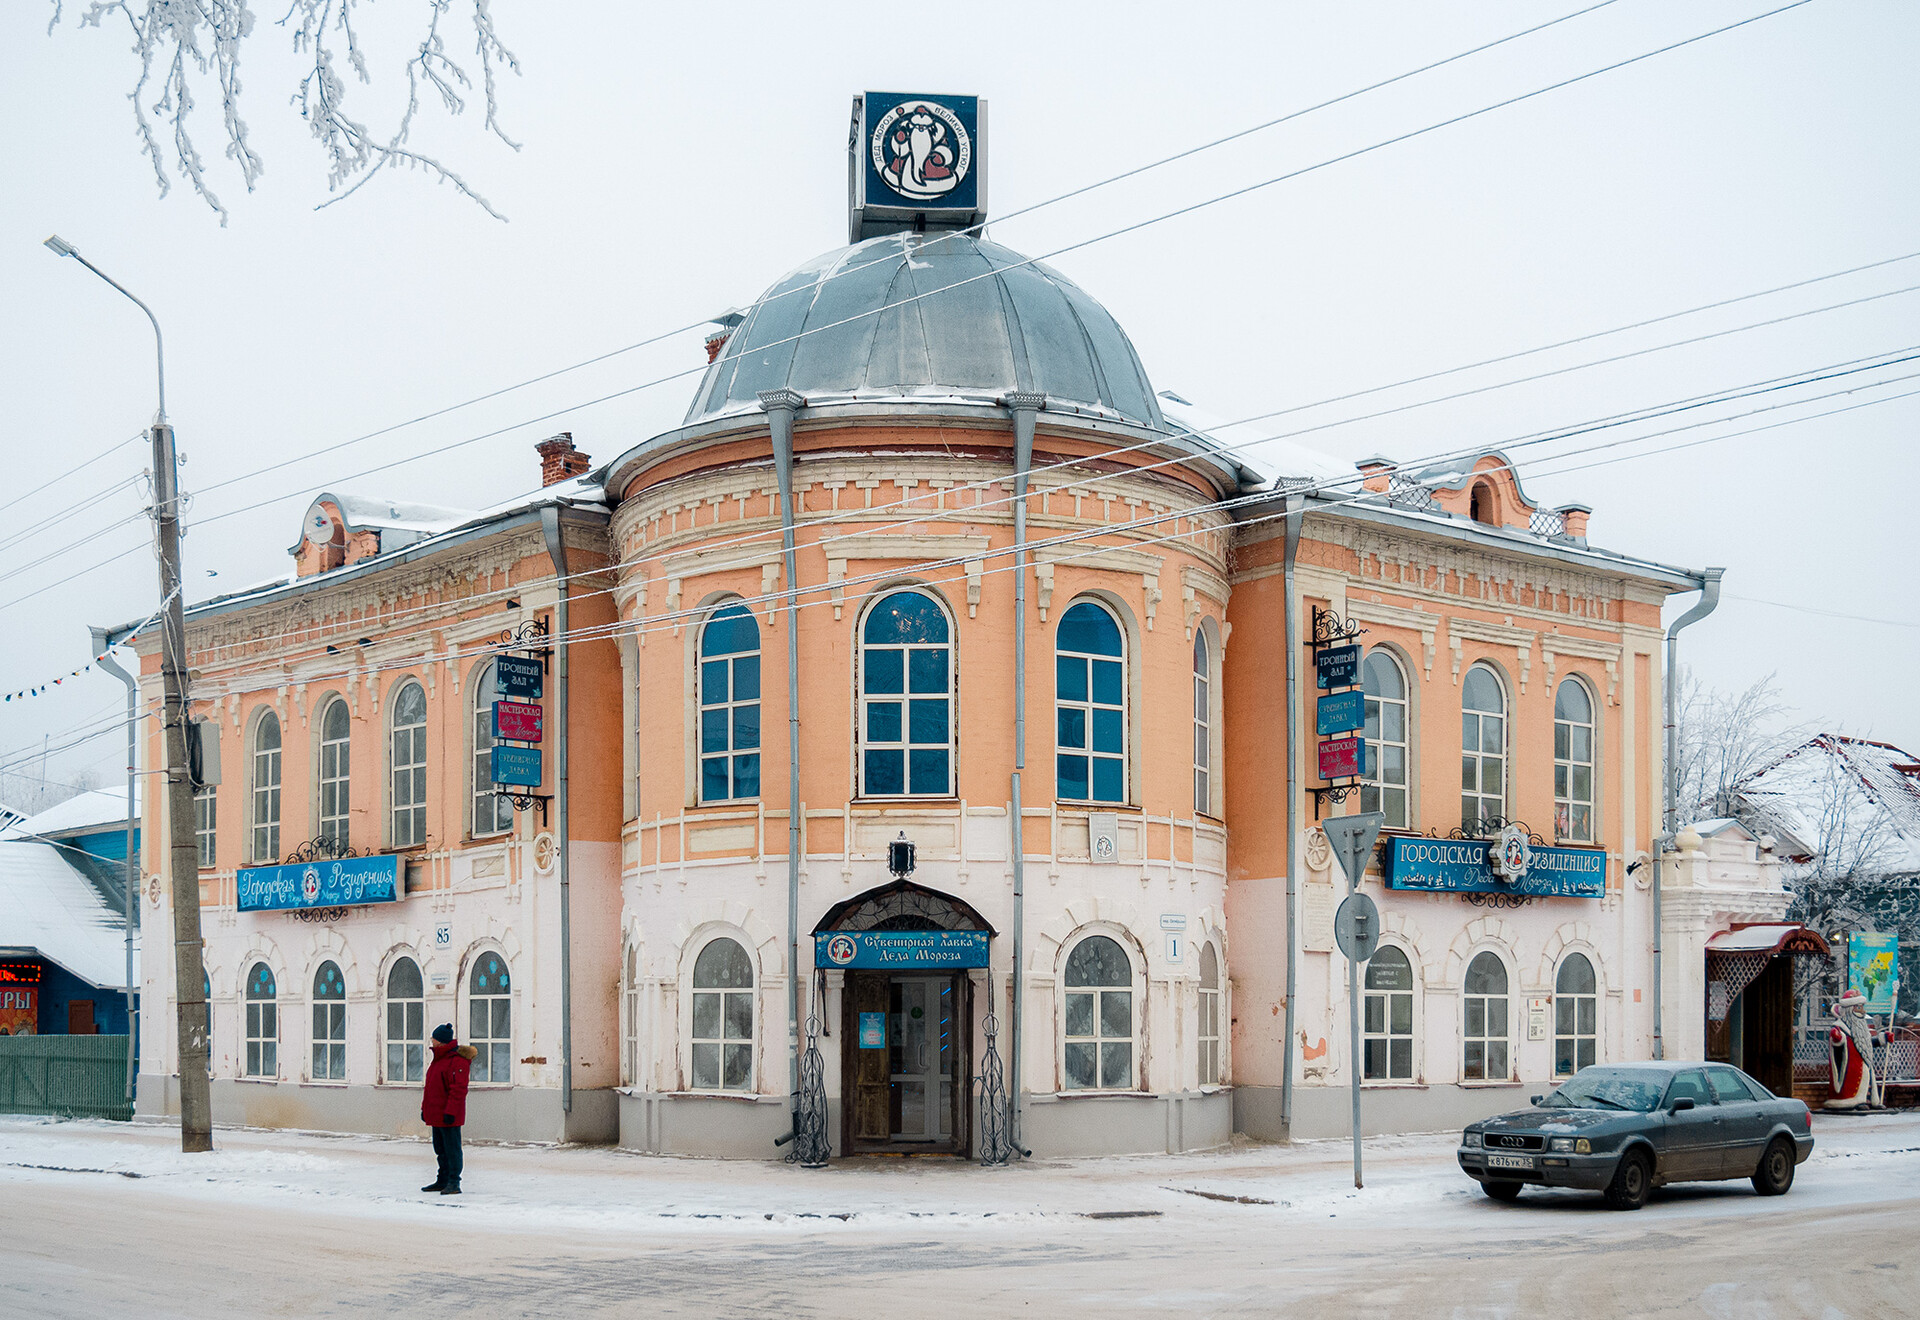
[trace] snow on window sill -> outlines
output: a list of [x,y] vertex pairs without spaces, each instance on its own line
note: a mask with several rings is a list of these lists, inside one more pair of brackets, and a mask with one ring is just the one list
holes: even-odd
[[1528,1084],[1523,1082],[1499,1080],[1464,1080],[1454,1084],[1463,1089],[1522,1089]]
[[1043,1095],[1033,1098],[1061,1100],[1128,1098],[1143,1098],[1152,1094],[1142,1089],[1077,1089],[1054,1092],[1050,1097]]
[[732,1090],[706,1090],[702,1089],[652,1093],[668,1098],[713,1099],[753,1103],[785,1103],[790,1098],[785,1095],[765,1095],[755,1092]]
[[[1422,1091],[1429,1089],[1427,1083],[1405,1080],[1381,1080],[1362,1080],[1362,1090],[1417,1090]],[[1466,1085],[1488,1085],[1485,1083],[1466,1083]]]

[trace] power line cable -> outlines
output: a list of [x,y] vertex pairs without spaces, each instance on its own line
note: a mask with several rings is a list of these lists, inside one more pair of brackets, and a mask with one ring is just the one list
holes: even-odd
[[117,442],[72,468],[28,491],[0,503],[1,512],[36,495],[72,475],[118,451],[126,445],[145,437],[141,432]]

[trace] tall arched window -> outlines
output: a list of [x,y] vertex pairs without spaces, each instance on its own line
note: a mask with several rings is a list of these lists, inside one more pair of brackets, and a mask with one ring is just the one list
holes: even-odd
[[1198,814],[1211,814],[1211,723],[1209,651],[1203,630],[1196,629],[1193,658],[1194,680],[1194,811]]
[[246,1077],[275,1078],[278,1073],[277,1053],[278,1027],[275,978],[265,961],[254,964],[246,981],[245,1026]]
[[402,848],[423,844],[426,840],[426,763],[427,757],[426,702],[424,690],[417,681],[408,680],[398,689],[393,698],[390,743],[391,807],[391,838],[393,847]]
[[697,957],[693,975],[691,1038],[691,1085],[694,1090],[753,1090],[753,1049],[754,997],[752,964],[744,948],[732,938],[719,937],[706,944]]
[[1476,664],[1468,672],[1462,686],[1462,824],[1469,832],[1477,829],[1482,821],[1506,817],[1506,745],[1505,692],[1499,680],[1488,666]]
[[389,969],[386,985],[386,1066],[384,1080],[389,1083],[417,1083],[423,1080],[426,1048],[424,985],[419,967],[413,959],[401,956]]
[[1127,800],[1126,751],[1126,681],[1123,636],[1119,624],[1106,608],[1089,600],[1074,604],[1061,618],[1056,636],[1056,797],[1067,801],[1123,802]]
[[504,959],[495,952],[483,952],[475,959],[469,980],[469,1030],[467,1043],[478,1051],[471,1067],[471,1079],[476,1082],[505,1085],[511,1081],[511,985],[509,969]]
[[1503,1081],[1508,1079],[1508,1023],[1509,1019],[1508,976],[1504,965],[1495,953],[1483,952],[1474,957],[1468,968],[1464,985],[1464,1034],[1463,1079],[1470,1081]]
[[1591,962],[1582,953],[1572,953],[1562,962],[1556,977],[1554,1005],[1555,1017],[1554,1055],[1556,1077],[1568,1076],[1596,1062],[1597,1045],[1597,982]]
[[1384,649],[1376,649],[1367,656],[1363,666],[1365,714],[1364,736],[1368,755],[1362,790],[1362,810],[1383,812],[1387,828],[1408,829],[1409,817],[1408,783],[1409,753],[1407,682],[1396,657]]
[[1555,834],[1557,839],[1590,842],[1594,839],[1594,714],[1591,696],[1583,683],[1571,677],[1561,682],[1555,695],[1554,766]]
[[947,615],[939,603],[924,591],[906,590],[885,595],[869,612],[862,627],[859,719],[861,795],[866,796],[951,796],[954,791],[954,735],[951,633]]
[[1198,1041],[1199,1049],[1199,1084],[1203,1086],[1219,1084],[1221,1078],[1220,1023],[1220,980],[1218,960],[1211,943],[1202,944],[1200,960]]
[[1372,1081],[1411,1081],[1413,1077],[1413,976],[1410,961],[1400,948],[1381,944],[1366,965],[1363,1023],[1364,1080]]
[[346,702],[337,697],[329,701],[321,717],[318,772],[319,810],[319,834],[343,844],[348,842],[350,794],[350,715]]
[[1090,1089],[1121,1090],[1133,1088],[1133,1020],[1132,968],[1125,952],[1113,938],[1094,934],[1080,941],[1068,956],[1065,973],[1063,1066],[1067,1090]]
[[255,728],[251,761],[251,793],[252,859],[258,863],[272,863],[279,859],[281,804],[281,732],[278,717],[269,710],[262,714]]
[[491,750],[494,745],[492,708],[498,694],[495,661],[489,660],[477,672],[473,683],[472,722],[473,765],[472,770],[470,827],[473,837],[478,838],[505,832],[513,827],[513,810],[511,800],[494,792]]
[[346,1043],[346,1007],[344,981],[336,963],[327,960],[317,971],[314,983],[312,1004],[311,1081],[344,1081],[346,1076],[345,1063]]
[[700,800],[705,803],[758,798],[760,791],[760,643],[758,627],[751,612],[737,604],[716,609],[701,630],[699,649],[700,775]]

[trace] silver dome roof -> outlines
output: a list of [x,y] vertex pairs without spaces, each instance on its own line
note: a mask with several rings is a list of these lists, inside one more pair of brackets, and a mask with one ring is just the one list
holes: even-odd
[[1078,411],[1156,428],[1165,426],[1150,383],[1126,334],[1106,310],[1057,271],[967,233],[885,235],[818,257],[775,283],[731,334],[720,357],[709,367],[686,418],[686,424],[758,407],[758,392],[788,387],[815,402],[855,399],[996,401],[1010,391],[1045,393],[1050,411]]

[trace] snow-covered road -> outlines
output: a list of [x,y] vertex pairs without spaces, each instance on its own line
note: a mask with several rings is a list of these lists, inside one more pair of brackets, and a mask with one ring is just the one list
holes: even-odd
[[1338,1141],[1249,1147],[1202,1156],[1034,1162],[995,1172],[952,1162],[871,1160],[811,1172],[781,1165],[651,1158],[598,1148],[470,1147],[464,1196],[456,1201],[415,1191],[432,1173],[426,1143],[264,1131],[220,1131],[214,1155],[182,1157],[170,1128],[0,1118],[0,1316],[520,1315],[964,1315],[1136,1313],[1440,1316],[1920,1317],[1920,1114],[1816,1120],[1817,1149],[1787,1198],[1759,1199],[1744,1182],[1674,1188],[1636,1214],[1609,1213],[1594,1196],[1533,1191],[1512,1207],[1489,1201],[1454,1168],[1452,1135],[1370,1141],[1366,1189],[1352,1188],[1348,1147]]

